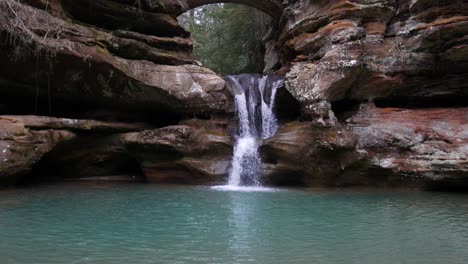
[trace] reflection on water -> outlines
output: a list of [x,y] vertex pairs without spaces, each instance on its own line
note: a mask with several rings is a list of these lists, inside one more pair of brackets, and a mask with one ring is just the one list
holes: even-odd
[[214,186],[210,189],[222,191],[241,192],[270,192],[281,191],[281,189],[275,188],[266,187],[258,186],[245,186],[227,185],[222,185],[218,186]]
[[310,192],[278,189],[267,191],[223,190],[200,187],[161,187],[145,185],[85,185],[61,185],[22,190],[1,192],[0,213],[0,263],[217,263],[432,263],[465,263],[468,258],[468,196],[436,193],[391,192],[363,191],[359,192],[329,191],[314,190]]
[[253,247],[251,237],[257,237],[256,228],[252,228],[251,225],[255,223],[255,201],[251,201],[250,203],[244,204],[245,200],[236,193],[229,193],[231,213],[228,218],[230,236],[228,241],[230,254],[233,258],[233,260],[244,261],[256,261],[248,257],[253,255],[251,251]]

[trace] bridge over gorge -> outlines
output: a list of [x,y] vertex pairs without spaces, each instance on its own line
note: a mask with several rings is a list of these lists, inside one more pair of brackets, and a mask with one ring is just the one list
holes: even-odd
[[234,3],[246,5],[260,10],[274,17],[278,17],[282,14],[283,7],[280,0],[186,0],[186,8],[191,9],[208,4],[219,3]]

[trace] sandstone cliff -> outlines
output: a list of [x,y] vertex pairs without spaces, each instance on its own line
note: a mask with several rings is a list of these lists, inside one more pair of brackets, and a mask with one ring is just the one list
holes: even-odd
[[[144,179],[155,182],[200,183],[224,182],[231,154],[233,117],[232,99],[222,78],[197,64],[193,56],[191,35],[178,25],[176,16],[188,8],[215,1],[148,1],[106,0],[0,0],[0,114],[9,116],[0,116],[0,182],[15,182],[37,176],[27,174],[47,175],[54,171],[59,178],[76,178],[124,173],[139,174]],[[274,185],[327,186],[378,186],[428,188],[459,188],[465,192],[468,181],[468,2],[464,0],[282,0],[254,1],[232,1],[268,10],[277,19],[266,39],[266,71],[274,71],[285,76],[286,86],[278,92],[277,111],[283,124],[276,136],[264,142],[261,148],[265,177]]]
[[[468,111],[467,107],[468,81],[468,1],[394,0],[344,0],[316,1],[300,0],[291,2],[283,14],[277,47],[286,77],[286,88],[300,103],[303,123],[283,126],[278,135],[267,143],[264,149],[277,163],[273,172],[275,182],[338,186],[349,185],[397,186],[406,187],[459,187],[465,190],[468,173],[468,139],[467,135]],[[290,174],[290,178],[279,176]]]

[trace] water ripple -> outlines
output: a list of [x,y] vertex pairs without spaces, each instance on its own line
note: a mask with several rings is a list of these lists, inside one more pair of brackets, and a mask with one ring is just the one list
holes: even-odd
[[300,191],[275,189],[247,190],[227,190],[220,187],[213,189],[202,187],[161,187],[141,185],[95,186],[58,185],[33,189],[2,193],[0,205],[0,263],[206,263],[420,263],[465,263],[468,258],[468,197],[463,195],[428,193],[396,192]]

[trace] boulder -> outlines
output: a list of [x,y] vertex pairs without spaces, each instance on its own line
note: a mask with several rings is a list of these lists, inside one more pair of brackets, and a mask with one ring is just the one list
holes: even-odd
[[223,122],[206,121],[198,120],[189,120],[178,126],[173,126],[133,133],[123,134],[121,137],[122,144],[126,147],[126,151],[137,157],[141,164],[142,171],[146,180],[151,182],[160,183],[199,184],[218,184],[225,182],[232,153],[232,142],[231,137],[226,134],[227,123]]
[[311,122],[291,122],[280,127],[277,134],[263,143],[260,150],[265,167],[265,176],[269,184],[278,185],[294,185],[303,186],[307,185],[320,186],[334,185],[334,178],[350,164],[354,161],[354,149],[356,141],[352,133],[345,128],[338,125],[331,127],[323,127],[322,125]]
[[5,184],[14,184],[22,180],[22,177],[26,175],[32,168],[34,164],[38,162],[43,156],[51,151],[60,144],[75,138],[75,134],[69,131],[63,130],[46,130],[36,131],[28,129],[23,122],[2,117],[0,120],[0,183]]

